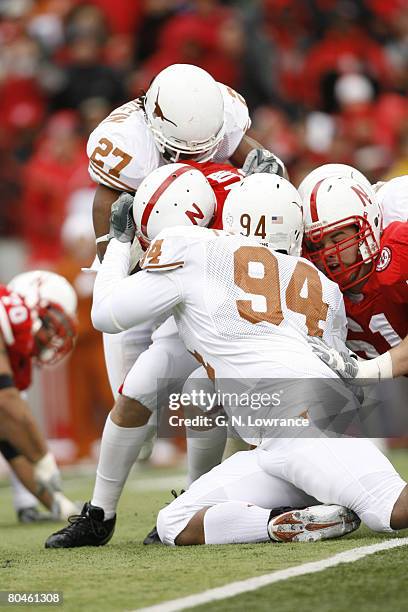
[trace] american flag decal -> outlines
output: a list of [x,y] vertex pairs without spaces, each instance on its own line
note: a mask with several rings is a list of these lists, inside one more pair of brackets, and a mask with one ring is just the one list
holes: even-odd
[[271,218],[271,222],[274,224],[283,224],[283,217],[281,216],[272,216]]

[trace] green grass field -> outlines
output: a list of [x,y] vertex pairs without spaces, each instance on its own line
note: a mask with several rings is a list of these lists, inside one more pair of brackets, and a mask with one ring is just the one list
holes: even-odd
[[[11,498],[6,482],[0,489],[0,590],[27,591],[64,591],[63,610],[71,611],[131,610],[196,593],[225,584],[331,556],[339,552],[391,538],[390,534],[376,535],[363,528],[340,540],[309,544],[269,544],[176,548],[172,549],[161,546],[142,546],[141,540],[154,524],[156,511],[169,499],[168,489],[178,486],[183,479],[180,472],[146,469],[133,473],[120,503],[118,525],[113,540],[103,548],[68,550],[45,550],[42,545],[49,533],[60,527],[49,524],[22,526],[17,524],[11,504]],[[245,594],[199,607],[208,610],[220,611],[245,609],[314,612],[350,612],[351,608],[361,611],[401,611],[407,609],[408,593],[406,576],[407,547],[377,553],[354,563],[324,570],[316,574],[293,578]],[[89,476],[66,476],[66,490],[73,499],[89,499],[92,491],[93,478]],[[408,451],[399,451],[392,454],[392,460],[402,475],[408,478]],[[408,530],[398,536],[408,536]],[[39,610],[46,606],[34,606]]]

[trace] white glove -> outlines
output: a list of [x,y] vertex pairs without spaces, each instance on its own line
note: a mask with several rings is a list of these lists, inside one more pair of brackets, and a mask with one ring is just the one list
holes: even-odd
[[81,508],[65,496],[61,492],[57,491],[54,495],[52,508],[51,513],[53,520],[67,521],[70,516],[76,515],[80,513]]
[[286,177],[287,175],[286,169],[284,163],[276,156],[266,149],[257,148],[250,151],[245,160],[242,169],[245,176],[248,176],[254,173],[266,173],[275,174],[282,177]]
[[354,379],[357,377],[359,370],[359,365],[356,355],[352,353],[340,352],[326,344],[321,338],[308,336],[307,340],[313,351],[320,359],[342,379]]
[[41,490],[46,490],[53,494],[57,491],[61,491],[61,476],[53,454],[49,452],[40,460],[34,464],[34,478]]

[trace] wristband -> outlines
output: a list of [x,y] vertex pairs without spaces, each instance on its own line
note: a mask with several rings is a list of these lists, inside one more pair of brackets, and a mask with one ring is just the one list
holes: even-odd
[[392,364],[392,359],[389,351],[376,358],[358,362],[359,367],[356,379],[377,379],[378,382],[385,379],[393,379]]
[[12,375],[8,374],[0,374],[0,389],[11,388],[15,387],[15,383]]
[[7,461],[10,461],[19,456],[21,456],[22,453],[6,440],[0,440],[0,452]]
[[95,243],[98,244],[102,242],[108,242],[110,239],[110,235],[108,234],[104,234],[106,235],[101,236],[97,238],[96,237]]

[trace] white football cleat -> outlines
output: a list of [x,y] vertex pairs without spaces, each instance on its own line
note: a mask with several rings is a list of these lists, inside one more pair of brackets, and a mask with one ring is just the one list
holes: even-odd
[[323,504],[300,509],[292,509],[272,517],[269,521],[268,526],[268,532],[272,541],[281,542],[310,542],[340,537],[357,529],[360,524],[360,520],[354,512],[342,506],[336,505],[323,505]]

